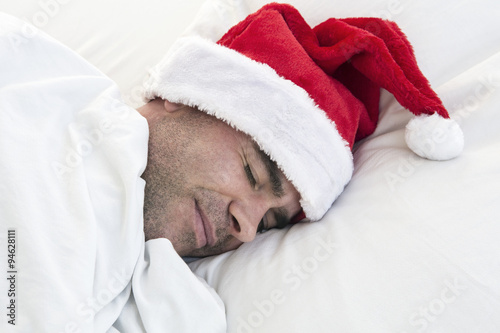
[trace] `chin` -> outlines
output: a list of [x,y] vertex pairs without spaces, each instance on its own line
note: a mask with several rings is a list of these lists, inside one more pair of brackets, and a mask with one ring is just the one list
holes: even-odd
[[179,255],[186,257],[192,257],[201,258],[205,257],[212,256],[232,251],[240,247],[242,243],[238,241],[234,241],[229,244],[227,242],[223,245],[217,245],[210,247],[204,247],[185,252],[187,254],[182,254],[178,251]]

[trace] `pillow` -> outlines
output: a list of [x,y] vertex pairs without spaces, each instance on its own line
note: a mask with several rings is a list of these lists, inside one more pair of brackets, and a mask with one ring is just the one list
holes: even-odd
[[[229,332],[420,332],[427,330],[434,332],[494,331],[500,324],[500,320],[493,318],[494,311],[500,310],[500,268],[498,261],[500,227],[497,222],[500,218],[498,195],[500,188],[500,136],[496,129],[500,124],[498,87],[500,58],[498,38],[493,34],[500,26],[488,12],[497,12],[500,7],[466,3],[454,4],[444,1],[399,2],[395,1],[292,1],[312,26],[331,16],[341,17],[370,15],[389,18],[397,22],[413,44],[421,68],[453,117],[464,130],[466,146],[462,156],[450,161],[438,162],[424,160],[411,153],[404,142],[404,127],[411,117],[388,93],[382,92],[380,123],[375,133],[354,147],[355,172],[350,183],[321,222],[296,224],[283,230],[271,230],[235,251],[191,263],[190,267],[216,289],[226,304]],[[242,1],[236,2],[210,1],[210,8],[217,8],[218,16],[239,19],[260,7],[265,1]],[[204,15],[199,27],[191,26],[191,30],[215,39],[224,28],[205,29],[210,21]]]

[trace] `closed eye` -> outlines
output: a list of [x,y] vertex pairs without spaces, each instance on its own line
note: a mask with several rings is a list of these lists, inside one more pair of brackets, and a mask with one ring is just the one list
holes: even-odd
[[253,174],[249,165],[247,163],[244,167],[246,175],[252,188],[255,188],[257,184],[256,180]]

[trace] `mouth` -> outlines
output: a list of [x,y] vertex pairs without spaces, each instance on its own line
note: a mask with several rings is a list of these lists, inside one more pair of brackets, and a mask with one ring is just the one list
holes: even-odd
[[215,243],[215,239],[213,233],[212,225],[204,213],[200,208],[197,201],[195,199],[195,233],[196,235],[198,248],[200,248],[213,245]]

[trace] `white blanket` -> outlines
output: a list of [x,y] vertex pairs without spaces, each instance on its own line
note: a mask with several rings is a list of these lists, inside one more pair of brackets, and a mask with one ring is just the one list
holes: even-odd
[[140,177],[146,165],[148,132],[147,122],[137,111],[123,104],[117,86],[109,79],[69,49],[19,20],[0,13],[0,245],[0,265],[4,274],[0,282],[1,332],[197,332],[225,332],[224,307],[217,295],[201,280],[194,275],[165,238],[145,243],[142,228],[142,211],[144,182]]

